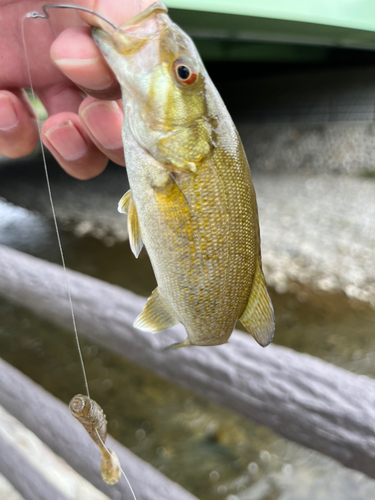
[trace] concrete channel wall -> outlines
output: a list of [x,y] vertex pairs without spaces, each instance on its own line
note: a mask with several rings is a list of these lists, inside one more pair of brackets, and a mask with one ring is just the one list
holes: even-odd
[[344,69],[326,70],[317,69],[304,72],[240,80],[220,85],[220,91],[234,119],[245,147],[251,169],[263,172],[283,172],[342,173],[356,175],[375,171],[375,69],[371,67],[353,67]]

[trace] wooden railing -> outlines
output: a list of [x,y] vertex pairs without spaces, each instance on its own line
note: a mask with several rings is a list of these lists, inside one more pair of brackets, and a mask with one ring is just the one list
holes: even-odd
[[[114,487],[104,483],[100,474],[100,453],[97,447],[84,431],[79,423],[73,419],[67,406],[4,361],[0,360],[0,404],[35,434],[79,473],[110,498],[121,500],[134,500],[129,488],[123,477]],[[139,458],[108,435],[106,443],[110,449],[115,450],[121,464],[135,492],[137,500],[198,500],[194,496],[175,483],[166,478],[163,474]],[[0,472],[10,481],[26,500],[54,500],[67,499],[60,493],[54,494],[55,489],[23,459],[15,448],[0,439]]]
[[[72,271],[68,272],[77,322],[80,333],[98,344],[123,356],[169,380],[269,427],[284,437],[333,457],[345,465],[375,478],[375,381],[365,376],[359,376],[315,358],[275,345],[261,349],[249,335],[235,331],[227,345],[207,348],[192,347],[173,351],[163,351],[164,347],[187,336],[181,324],[157,335],[141,332],[132,327],[133,320],[143,307],[145,299],[120,288]],[[0,295],[35,312],[52,321],[71,329],[71,317],[62,268],[10,249],[0,246]]]

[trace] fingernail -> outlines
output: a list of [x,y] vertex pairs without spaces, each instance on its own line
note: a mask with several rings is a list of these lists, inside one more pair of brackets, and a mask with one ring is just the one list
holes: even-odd
[[85,156],[88,152],[87,144],[71,120],[60,124],[52,127],[47,131],[44,134],[52,145],[63,159],[67,161],[75,161]]
[[82,86],[90,88],[92,90],[105,90],[113,84],[113,79],[108,71],[102,70],[103,62],[98,56],[93,58],[85,59],[55,59],[54,61],[65,74],[70,77],[71,76],[74,82]]
[[81,114],[88,128],[97,141],[106,149],[120,149],[123,147],[121,134],[123,118],[123,114],[117,103],[113,101],[96,101],[84,108],[81,112]]
[[17,126],[19,120],[14,107],[13,103],[10,98],[6,95],[0,93],[0,131],[7,131]]

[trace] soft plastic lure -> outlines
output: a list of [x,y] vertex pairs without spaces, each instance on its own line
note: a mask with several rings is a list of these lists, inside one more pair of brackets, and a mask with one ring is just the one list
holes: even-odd
[[112,485],[117,483],[121,476],[121,471],[118,458],[114,451],[108,449],[105,444],[107,433],[107,420],[102,408],[92,399],[84,395],[78,394],[71,399],[69,407],[72,414],[83,426],[100,450],[102,455],[101,460],[101,474],[104,481],[108,484]]

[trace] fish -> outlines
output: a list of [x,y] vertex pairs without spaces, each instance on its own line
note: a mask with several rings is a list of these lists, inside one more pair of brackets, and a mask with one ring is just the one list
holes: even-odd
[[121,86],[124,113],[122,136],[130,190],[120,199],[118,210],[127,214],[130,247],[137,258],[144,245],[148,253],[158,285],[149,298],[141,314],[135,319],[134,327],[147,332],[156,333],[182,322],[188,338],[173,347],[218,345],[227,343],[238,319],[260,345],[265,347],[272,341],[275,327],[273,310],[262,269],[257,201],[249,167],[241,140],[227,109],[206,70],[192,39],[170,19],[166,6],[157,1],[137,16],[112,30],[100,27],[91,27],[91,35]]
[[116,484],[119,480],[121,476],[121,470],[118,458],[115,452],[107,448],[105,444],[107,433],[107,421],[103,411],[99,404],[87,396],[81,394],[77,394],[70,401],[69,406],[71,413],[83,426],[89,435],[98,447],[101,453],[101,474],[103,479],[107,484],[112,485]]

